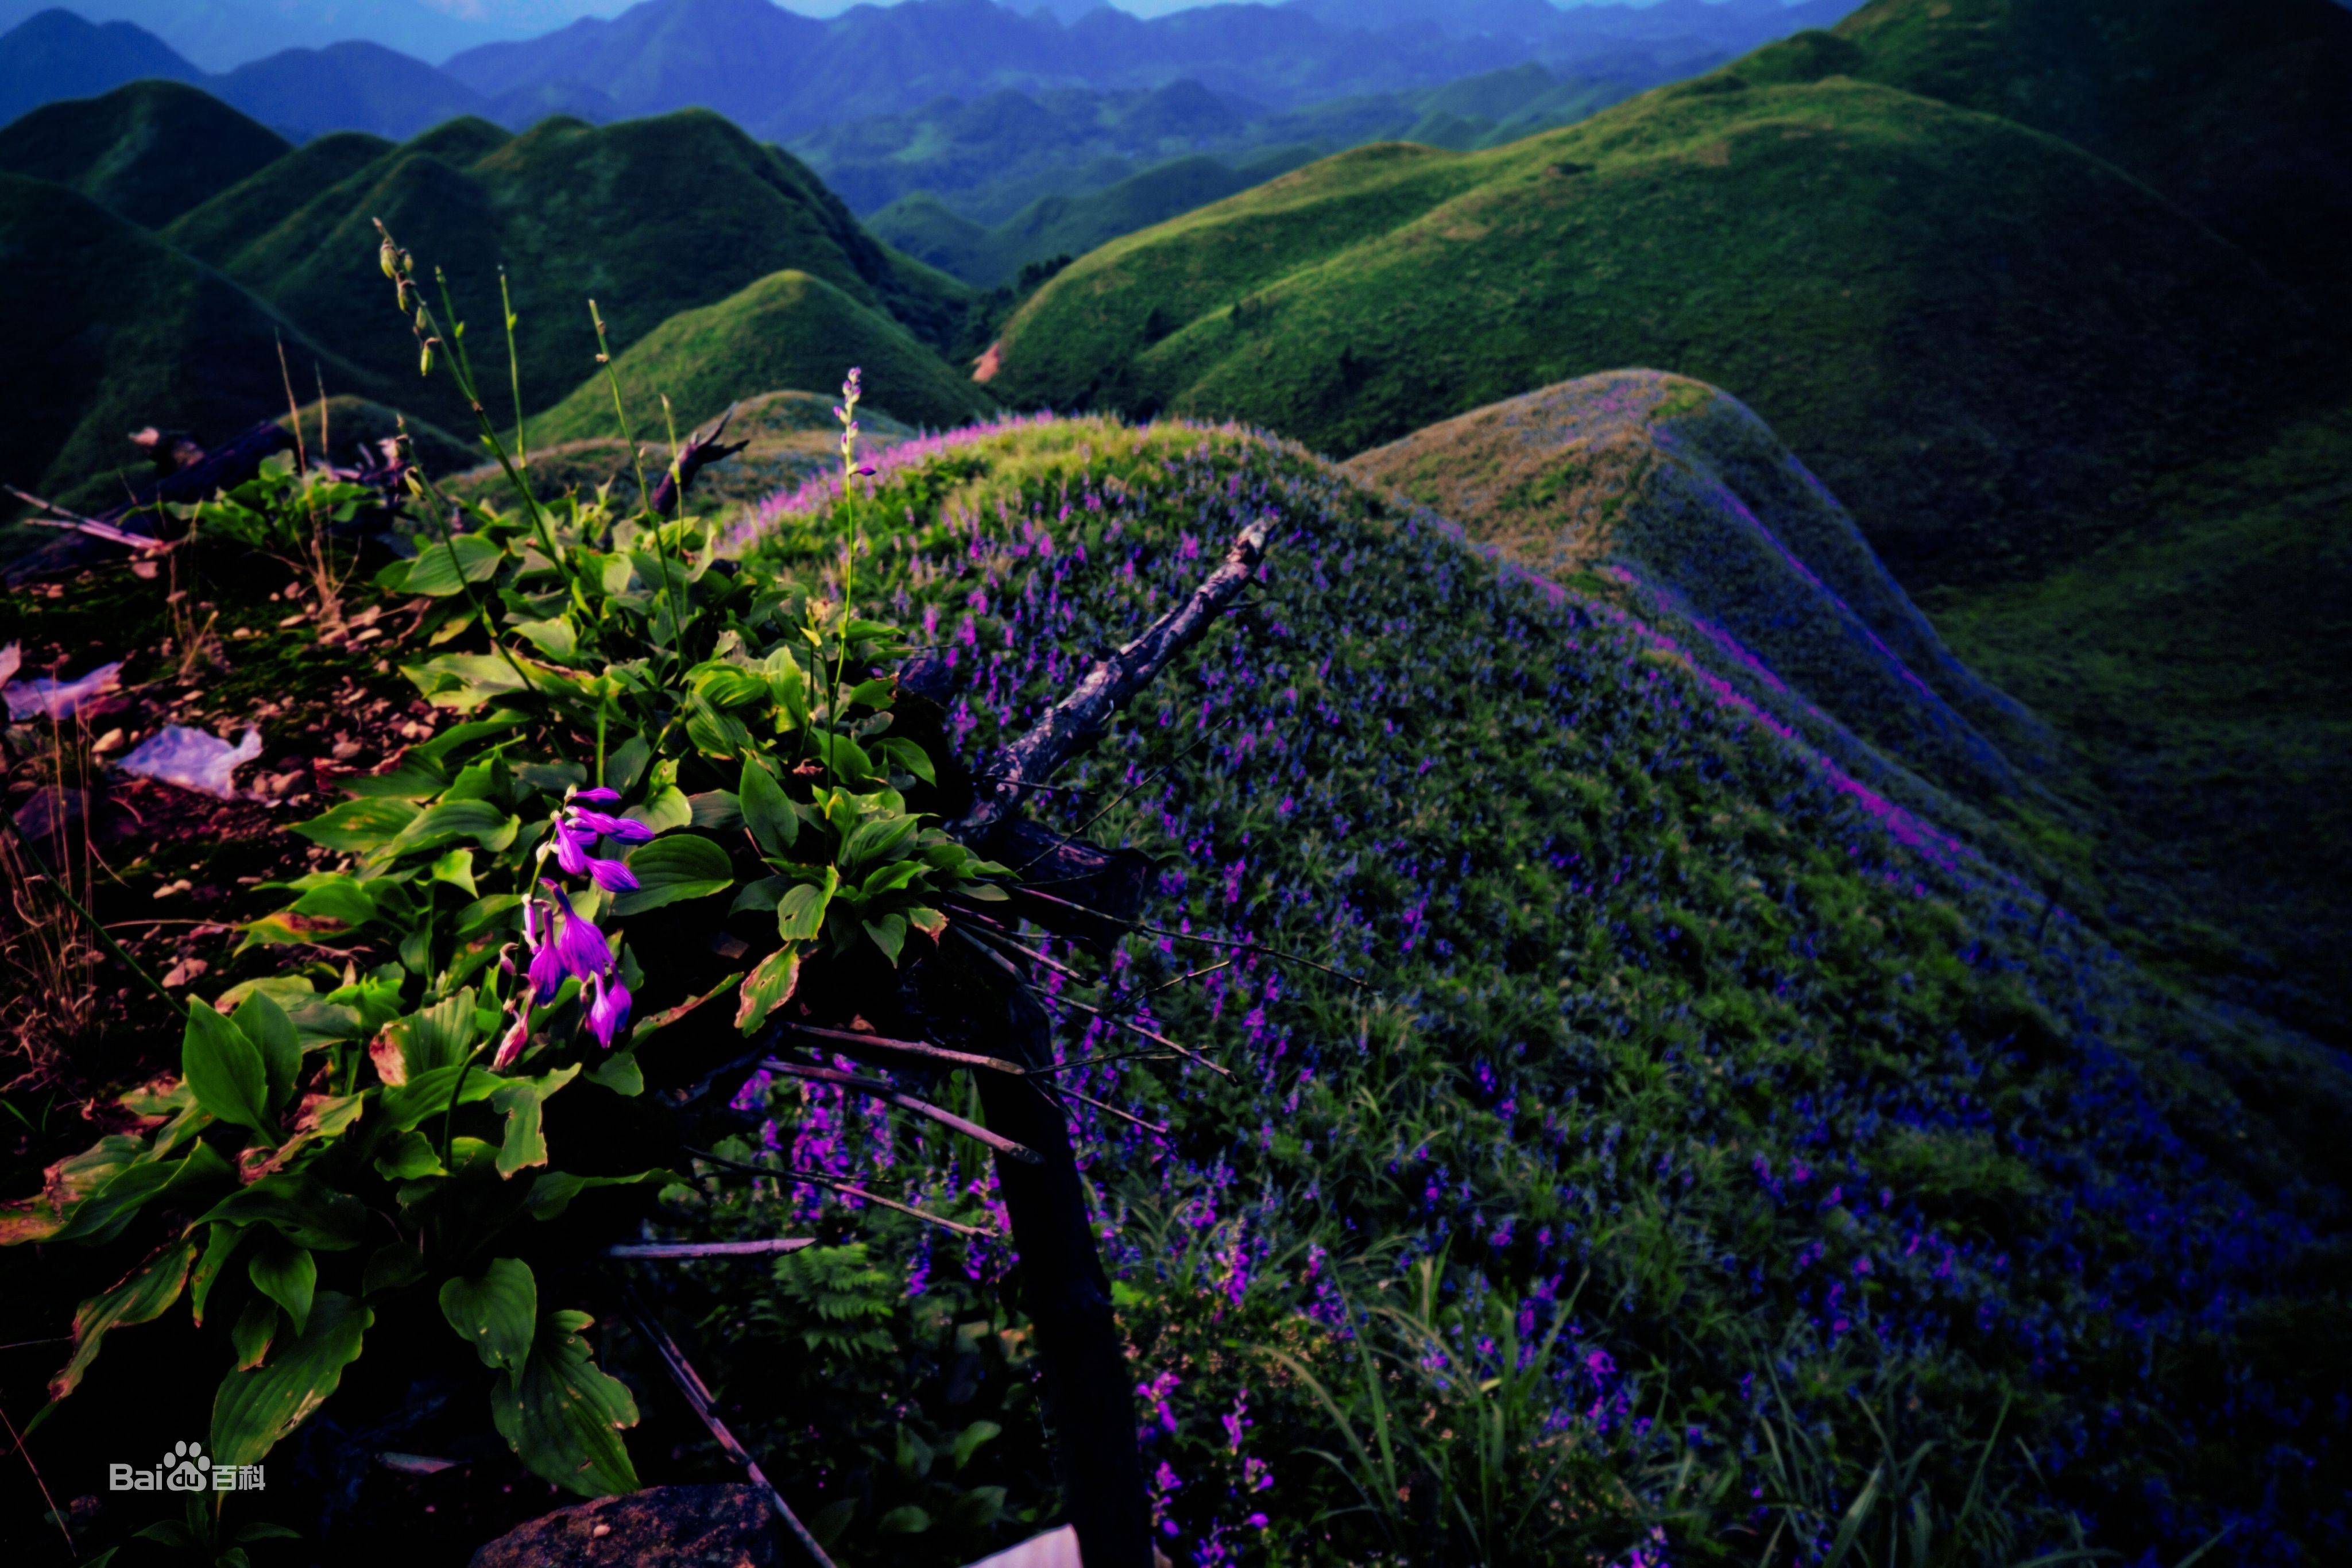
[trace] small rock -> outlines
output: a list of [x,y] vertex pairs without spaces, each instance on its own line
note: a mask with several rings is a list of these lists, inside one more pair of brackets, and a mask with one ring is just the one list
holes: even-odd
[[158,900],[185,893],[189,890],[192,884],[188,879],[181,878],[165,883],[156,888],[152,896]]
[[663,1486],[562,1509],[527,1523],[478,1550],[470,1568],[781,1568],[783,1560],[778,1524],[765,1494],[746,1485]]
[[93,756],[102,756],[121,746],[125,738],[123,730],[118,727],[109,729],[92,744],[91,752]]
[[168,988],[186,986],[206,972],[210,967],[206,960],[196,957],[180,959],[163,977],[162,984]]

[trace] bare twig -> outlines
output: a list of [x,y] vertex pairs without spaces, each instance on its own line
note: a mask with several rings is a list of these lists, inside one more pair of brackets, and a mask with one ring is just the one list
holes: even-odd
[[958,1066],[1019,1077],[1027,1076],[1031,1070],[1002,1058],[957,1051],[925,1042],[906,1040],[853,1031],[788,1022],[782,1026],[792,1032],[825,1041],[846,1055],[857,1056],[864,1052],[907,1056],[948,1066]]
[[926,1101],[906,1093],[888,1082],[828,1068],[803,1065],[771,1058],[761,1064],[766,1070],[801,1080],[821,1082],[879,1099],[971,1137],[1008,1157],[1033,1165],[1042,1163],[1042,1156],[1030,1148]]
[[745,449],[749,442],[724,444],[721,439],[737,409],[732,404],[714,423],[697,433],[675,455],[671,465],[653,489],[648,507],[655,513],[667,518],[677,510],[688,487],[702,469]]
[[1153,1134],[1164,1137],[1171,1136],[1171,1130],[1166,1126],[1148,1121],[1122,1109],[1064,1085],[1062,1092],[1101,1112],[1129,1123]]
[[818,1568],[835,1568],[830,1557],[719,1416],[714,1396],[667,1333],[662,1329],[633,1285],[624,1285],[633,1322],[658,1352],[674,1383],[725,1453],[766,1493],[781,1519]]
[[1173,931],[1104,914],[1089,906],[1024,887],[1024,895],[1066,907],[1142,933],[1222,949],[1253,953],[1312,968],[1361,989],[1371,989],[1368,983],[1331,967],[1298,955],[1252,942],[1210,937]]
[[613,1258],[656,1260],[771,1256],[796,1251],[816,1244],[814,1238],[778,1238],[747,1241],[689,1243],[643,1243],[614,1245],[606,1249],[605,1255]]
[[774,1168],[735,1160],[701,1149],[689,1147],[685,1151],[693,1157],[738,1173],[818,1186],[895,1210],[959,1234],[991,1240],[999,1239],[998,1233],[987,1228],[968,1225],[877,1194],[840,1179],[793,1168]]
[[21,1454],[68,1545],[69,1552],[76,1561],[79,1560],[79,1547],[74,1540],[64,1511],[58,1508],[27,1448],[24,1438],[5,1414],[5,1409],[0,1409],[0,1425],[5,1425],[15,1450]]
[[1097,662],[1073,691],[1054,706],[1034,728],[998,755],[989,770],[995,779],[952,831],[967,841],[980,839],[1000,825],[1018,803],[1027,780],[1047,781],[1065,762],[1097,740],[1108,729],[1111,717],[1177,656],[1197,640],[1249,579],[1263,556],[1274,520],[1270,513],[1249,523],[1235,539],[1223,562],[1180,605],[1108,658]]

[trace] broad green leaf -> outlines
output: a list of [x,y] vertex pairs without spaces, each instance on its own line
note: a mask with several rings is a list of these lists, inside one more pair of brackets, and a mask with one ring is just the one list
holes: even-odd
[[650,745],[640,736],[631,735],[609,751],[604,760],[604,783],[606,788],[624,792],[632,789],[642,776],[652,754]]
[[411,747],[407,755],[412,758],[422,758],[439,766],[446,766],[453,753],[476,742],[491,738],[528,722],[528,716],[520,712],[505,711],[455,726]]
[[597,1368],[591,1349],[579,1332],[593,1322],[584,1312],[557,1312],[543,1318],[521,1374],[501,1373],[492,1394],[493,1422],[526,1467],[548,1482],[587,1497],[635,1490],[639,1483],[620,1433],[639,1416],[627,1387]]
[[412,820],[387,845],[392,853],[407,853],[437,847],[457,838],[470,838],[480,847],[494,851],[504,850],[513,842],[520,831],[520,820],[489,800],[476,799],[445,801],[429,808]]
[[503,1080],[485,1071],[467,1071],[462,1064],[436,1068],[398,1086],[385,1089],[383,1103],[386,1124],[397,1130],[414,1128],[428,1118],[441,1115],[447,1111],[452,1092],[457,1092],[461,1105],[490,1098]]
[[50,1165],[44,1173],[43,1190],[33,1197],[0,1207],[0,1245],[16,1245],[49,1239],[67,1224],[81,1203],[147,1155],[146,1145],[139,1139],[120,1134],[108,1135],[88,1149]]
[[688,798],[672,783],[655,790],[646,801],[625,811],[622,815],[651,828],[658,836],[693,824],[694,809]]
[[862,822],[849,834],[844,844],[840,858],[845,868],[855,873],[868,866],[892,861],[910,852],[920,822],[910,814],[896,814]]
[[1003,1428],[997,1423],[984,1419],[971,1423],[954,1439],[950,1450],[954,1468],[960,1471],[966,1468],[980,1448],[1001,1435]]
[[511,1371],[523,1368],[532,1348],[538,1317],[538,1299],[534,1276],[527,1264],[518,1259],[503,1258],[491,1261],[482,1274],[469,1278],[451,1278],[441,1286],[437,1298],[444,1316],[457,1335],[474,1348],[484,1365],[495,1370]]
[[567,619],[512,622],[511,630],[529,640],[543,653],[556,659],[569,661],[577,653],[577,632]]
[[433,705],[461,712],[471,711],[496,698],[522,691],[525,685],[518,665],[541,683],[552,673],[545,666],[519,657],[512,665],[503,654],[446,654],[418,665],[402,667],[402,672]]
[[768,655],[761,668],[769,687],[772,698],[789,718],[791,727],[796,728],[805,724],[808,718],[807,677],[799,661],[788,646],[780,646]]
[[947,916],[938,910],[925,906],[915,906],[902,912],[910,927],[922,933],[935,941],[944,935],[948,925]]
[[375,918],[379,910],[375,894],[381,884],[368,884],[346,873],[331,873],[305,890],[289,908],[291,914],[335,921],[353,928]]
[[812,941],[821,930],[827,906],[839,887],[839,874],[834,867],[826,866],[820,883],[801,883],[786,891],[776,905],[780,936],[787,943]]
[[357,798],[386,798],[416,801],[438,796],[448,785],[448,775],[437,764],[413,748],[394,768],[379,774],[345,780],[341,787],[346,794]]
[[523,901],[520,894],[498,894],[478,899],[461,910],[456,917],[455,936],[460,942],[488,929],[503,916],[520,907]]
[[205,1110],[222,1120],[238,1124],[271,1137],[267,1112],[268,1071],[260,1050],[234,1024],[205,1002],[192,999],[183,1041],[183,1076]]
[[780,857],[795,843],[800,821],[782,789],[761,759],[752,757],[745,758],[741,770],[738,794],[742,820],[763,853]]
[[935,768],[929,755],[919,744],[903,737],[889,737],[880,742],[877,748],[887,759],[907,773],[927,784],[937,785],[937,777]]
[[615,1051],[584,1075],[587,1080],[624,1097],[634,1097],[644,1093],[645,1082],[642,1069],[633,1050],[624,1049]]
[[304,1172],[277,1172],[262,1177],[217,1203],[198,1220],[242,1225],[267,1224],[289,1241],[319,1250],[346,1250],[359,1246],[366,1238],[369,1227],[368,1210],[357,1198],[334,1189]]
[[404,1181],[444,1173],[437,1147],[422,1131],[411,1129],[401,1133],[384,1144],[373,1161],[375,1169],[388,1180]]
[[761,962],[743,980],[735,1022],[740,1031],[747,1035],[756,1031],[774,1010],[791,998],[799,977],[801,952],[797,946],[788,945]]
[[639,880],[639,888],[618,895],[614,902],[613,914],[623,918],[675,903],[722,892],[733,883],[732,868],[727,853],[715,841],[690,833],[679,833],[639,846],[630,854],[627,864]]
[[732,791],[715,789],[688,795],[687,799],[691,812],[690,826],[708,831],[725,833],[743,825],[744,820],[738,793]]
[[273,1117],[283,1109],[293,1092],[294,1082],[300,1070],[302,1045],[293,1022],[273,998],[258,989],[248,996],[233,1016],[233,1023],[257,1049],[265,1069],[266,1108]]
[[212,1287],[250,1234],[246,1228],[215,1222],[210,1226],[205,1249],[190,1277],[190,1291],[193,1319],[198,1326],[202,1325]]
[[121,1236],[147,1204],[162,1196],[233,1185],[236,1173],[229,1160],[207,1144],[197,1143],[184,1158],[172,1161],[148,1161],[131,1165],[108,1181],[101,1189],[80,1203],[51,1239],[97,1246]]
[[782,876],[772,875],[746,883],[739,892],[730,904],[730,915],[753,911],[772,911],[782,897],[794,883],[793,880]]
[[532,1218],[544,1221],[559,1218],[580,1193],[594,1188],[634,1185],[665,1176],[666,1172],[647,1171],[622,1176],[586,1176],[569,1172],[541,1172],[535,1179],[528,1196],[527,1207]]
[[548,1152],[541,1128],[543,1102],[580,1074],[580,1063],[535,1079],[504,1080],[490,1098],[491,1106],[505,1116],[503,1137],[496,1163],[499,1176],[507,1178],[524,1167],[547,1164]]
[[363,1335],[373,1321],[373,1310],[339,1292],[320,1292],[315,1298],[307,1329],[292,1342],[280,1345],[268,1366],[232,1374],[224,1379],[215,1401],[209,1448],[216,1465],[257,1464],[337,1389],[343,1368],[361,1354]]
[[383,1032],[399,1049],[407,1081],[413,1082],[434,1070],[462,1062],[479,1037],[476,1016],[476,992],[469,987],[438,1003],[387,1025]]
[[474,850],[462,848],[450,850],[436,860],[428,870],[430,880],[449,883],[461,889],[469,898],[478,898],[473,870]]
[[320,816],[294,825],[292,831],[330,850],[342,853],[360,854],[369,852],[394,838],[419,815],[419,809],[409,801],[394,798],[363,798],[344,801]]
[[296,1334],[303,1332],[315,1291],[317,1274],[315,1257],[310,1251],[272,1234],[264,1236],[247,1264],[247,1276],[257,1291],[284,1309]]
[[475,534],[457,534],[446,539],[423,544],[395,591],[427,597],[445,597],[460,593],[467,583],[483,581],[494,575],[505,553],[497,542]]
[[881,776],[866,753],[855,741],[845,735],[829,735],[815,740],[814,748],[819,759],[825,762],[839,780],[858,783],[878,780]]
[[276,1304],[267,1297],[256,1296],[248,1299],[230,1328],[235,1370],[244,1371],[259,1365],[265,1359],[279,1327],[281,1315]]
[[904,943],[908,925],[902,915],[893,913],[863,923],[865,931],[895,967]]
[[427,1268],[422,1254],[414,1244],[394,1241],[378,1249],[371,1255],[362,1273],[362,1289],[363,1294],[372,1295],[383,1291],[395,1290],[421,1280],[426,1276]]
[[64,1399],[79,1385],[110,1330],[152,1321],[169,1309],[182,1292],[198,1249],[191,1236],[173,1242],[152,1255],[110,1289],[79,1304],[73,1322],[74,1352],[67,1365],[51,1380],[47,1389],[52,1399]]

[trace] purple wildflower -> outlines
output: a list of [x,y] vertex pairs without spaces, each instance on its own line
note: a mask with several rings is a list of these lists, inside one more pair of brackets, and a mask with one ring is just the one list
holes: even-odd
[[618,792],[607,788],[598,787],[590,789],[574,790],[569,798],[572,800],[588,802],[593,804],[616,804],[621,798]]
[[554,883],[542,879],[542,883],[564,915],[561,931],[546,950],[554,954],[561,970],[585,982],[608,971],[612,962],[609,944],[600,927],[574,912],[564,891]]
[[530,1033],[526,1018],[518,1017],[501,1040],[493,1059],[491,1065],[493,1071],[504,1071],[518,1058],[530,1039]]
[[643,822],[575,806],[567,810],[568,820],[578,827],[594,834],[609,837],[622,843],[637,844],[648,841],[655,836],[653,829]]
[[608,984],[603,973],[591,978],[593,999],[587,1016],[588,1028],[604,1050],[612,1049],[618,1035],[627,1023],[633,1001],[631,994],[615,976]]

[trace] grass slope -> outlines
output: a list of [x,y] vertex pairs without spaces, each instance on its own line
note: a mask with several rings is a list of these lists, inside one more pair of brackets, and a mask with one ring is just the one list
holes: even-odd
[[601,128],[551,120],[516,138],[478,120],[457,120],[383,153],[268,222],[265,185],[224,193],[221,204],[255,218],[244,225],[199,210],[175,232],[184,245],[314,329],[329,346],[404,385],[404,401],[455,429],[472,423],[442,381],[417,382],[415,347],[378,268],[373,220],[380,217],[423,262],[445,269],[480,371],[502,393],[498,269],[505,268],[520,315],[520,376],[526,407],[535,413],[562,400],[595,364],[586,300],[600,302],[616,354],[678,312],[718,302],[779,269],[798,268],[938,341],[953,330],[964,286],[885,249],[802,165],[708,112],[689,111]]
[[135,224],[156,229],[289,152],[288,141],[195,88],[167,80],[143,80],[121,87],[98,98],[51,102],[0,129],[0,171],[65,184]]
[[[724,411],[745,386],[814,390],[836,385],[849,366],[862,366],[877,392],[876,403],[908,423],[944,427],[965,423],[993,410],[993,399],[967,378],[960,377],[897,323],[804,271],[786,270],[769,276],[718,303],[674,315],[618,356],[613,365],[638,440],[662,440],[668,431],[658,399],[668,397],[680,434]],[[609,382],[600,371],[588,376],[560,403],[529,423],[534,444],[615,435],[615,412]]]
[[2352,14],[2336,0],[1875,0],[1837,25],[1835,37],[1851,47],[1830,68],[2015,120],[2070,140],[2145,179],[2322,300],[2339,320],[2352,325],[2352,271],[2346,268],[2344,235],[2352,232]]
[[[1812,708],[1942,788],[1981,798],[2020,790],[2019,763],[2034,764],[2049,738],[2020,707],[1960,664],[1871,552],[1846,512],[1750,411],[1705,383],[1654,372],[1618,371],[1580,379],[1459,416],[1353,458],[1347,471],[1437,509],[1531,570],[1626,603],[1647,621],[1672,628],[1692,659],[1810,735],[1821,728]],[[1812,742],[1850,759],[1853,747],[1825,736]]]
[[[1094,659],[1181,600],[1245,519],[1279,518],[1257,596],[1150,688],[1039,815],[1151,857],[1151,925],[1278,948],[1346,969],[1369,989],[1260,954],[1133,940],[1129,994],[1222,958],[1232,966],[1147,1002],[1153,1027],[1221,1059],[1235,1083],[1179,1063],[1126,1080],[1096,1067],[1062,1079],[1168,1131],[1077,1113],[1121,1309],[1154,1407],[1146,1436],[1171,1531],[1250,1562],[1625,1562],[1634,1541],[1665,1562],[1747,1562],[1777,1527],[1802,1562],[1822,1555],[1883,1457],[1863,1561],[2021,1562],[2074,1542],[2068,1514],[2125,1561],[2177,1562],[2227,1524],[2233,1562],[2275,1563],[2341,1557],[2347,1437],[2342,1346],[2325,1329],[2346,1302],[2343,1118],[2352,1100],[2342,1061],[2154,981],[2075,922],[1724,696],[1637,621],[1465,548],[1458,532],[1290,448],[1234,430],[1095,421],[1040,423],[909,444],[887,455],[856,517],[876,541],[857,591],[950,653],[949,727],[968,762],[1028,725]],[[719,1375],[781,1401],[751,1438],[788,1493],[857,1497],[861,1448],[887,1457],[896,1420],[960,1429],[931,1328],[988,1311],[950,1254],[889,1221],[871,1260],[889,1281],[927,1279],[864,1383],[822,1368],[782,1329],[730,1338]],[[961,1145],[915,1136],[873,1152],[856,1106],[797,1086],[769,1100],[778,1145],[847,1176],[886,1164],[898,1193],[952,1207],[989,1178]],[[844,521],[828,486],[772,507],[746,563],[832,592]],[[1455,1478],[1496,1531],[1479,1552],[1437,1546],[1421,1455],[1471,1431],[1502,1448]],[[1387,1380],[1397,1470],[1356,1464],[1328,1408],[1260,1346],[1297,1353],[1371,1444],[1370,1381]],[[1438,1270],[1431,1342],[1394,1334],[1422,1260]],[[793,1197],[720,1212],[736,1235],[809,1223]],[[756,1323],[772,1286],[730,1274],[709,1312]],[[1073,1059],[1109,1044],[1075,1020],[1061,1040]],[[1558,1324],[1557,1351],[1519,1357]]]
[[1757,410],[1854,510],[1873,544],[1906,582],[1998,578],[2099,537],[2116,488],[2160,453],[2227,426],[2246,404],[2299,395],[2295,306],[2242,254],[2108,164],[2016,125],[1879,86],[1838,80],[1758,89],[1721,76],[1652,93],[1575,126],[1480,154],[1454,155],[1391,144],[1343,155],[1093,253],[1060,275],[1008,324],[1000,388],[1010,399],[1237,415],[1343,455],[1523,390],[1624,364],[1651,364],[1717,384]]
[[11,373],[0,381],[0,476],[38,492],[103,507],[121,488],[104,476],[132,463],[142,475],[147,465],[124,439],[130,432],[151,423],[190,429],[203,441],[221,439],[287,408],[277,344],[304,381],[316,362],[332,389],[380,392],[373,377],[311,340],[300,327],[231,281],[74,192],[46,182],[0,174],[0,341],[6,342]]

